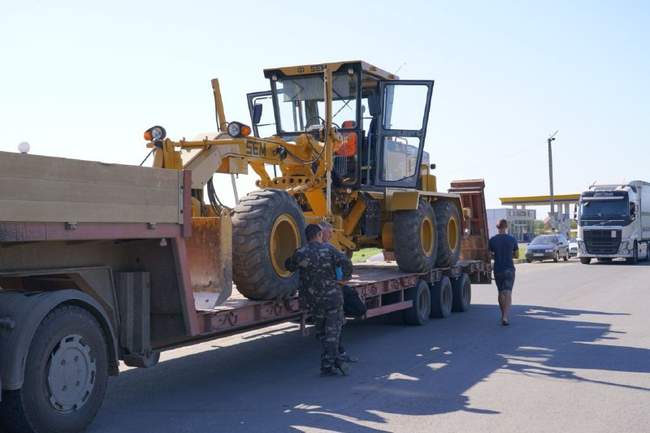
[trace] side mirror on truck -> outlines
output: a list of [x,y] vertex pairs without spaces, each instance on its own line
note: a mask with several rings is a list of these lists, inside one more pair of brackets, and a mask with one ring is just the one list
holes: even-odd
[[631,202],[630,205],[630,215],[632,219],[635,219],[636,215],[636,206],[634,202]]

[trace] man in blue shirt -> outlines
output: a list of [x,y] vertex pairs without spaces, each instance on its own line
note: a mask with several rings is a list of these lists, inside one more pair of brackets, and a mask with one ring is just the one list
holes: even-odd
[[518,245],[516,239],[507,233],[508,224],[505,219],[501,219],[497,224],[498,234],[492,237],[489,241],[489,248],[494,259],[494,277],[498,291],[498,300],[501,311],[501,323],[504,327],[509,325],[509,312],[512,302],[512,291],[515,279],[515,267],[513,262],[513,258],[518,258],[519,254]]

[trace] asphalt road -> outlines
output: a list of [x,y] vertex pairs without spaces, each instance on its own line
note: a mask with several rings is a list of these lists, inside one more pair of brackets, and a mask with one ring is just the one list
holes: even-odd
[[121,432],[222,432],[226,433],[325,432],[437,432],[650,432],[650,264],[581,265],[574,261],[568,263],[518,264],[511,327],[499,327],[495,287],[474,285],[472,309],[443,320],[433,320],[423,327],[407,327],[392,317],[351,324],[344,332],[347,349],[361,359],[349,377],[320,378],[318,374],[319,350],[315,339],[302,337],[295,325],[287,324],[163,354],[163,362],[152,370],[128,370],[111,380],[103,408],[89,431],[94,433]]

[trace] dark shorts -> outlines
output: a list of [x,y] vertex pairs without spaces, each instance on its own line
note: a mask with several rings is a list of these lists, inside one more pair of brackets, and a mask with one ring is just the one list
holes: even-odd
[[515,271],[509,269],[502,272],[496,273],[494,275],[497,288],[499,292],[504,291],[512,291],[514,285],[515,277]]

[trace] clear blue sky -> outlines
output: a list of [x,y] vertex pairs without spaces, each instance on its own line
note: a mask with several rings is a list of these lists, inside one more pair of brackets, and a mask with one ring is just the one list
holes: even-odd
[[[548,193],[546,136],[559,128],[560,132],[554,146],[556,193],[578,192],[594,181],[650,180],[650,2],[634,1],[515,2],[401,1],[253,2],[179,1],[44,2],[0,0],[0,150],[14,151],[19,141],[28,140],[33,153],[136,164],[146,155],[141,133],[152,124],[164,124],[170,136],[177,138],[215,129],[210,80],[216,76],[221,80],[228,119],[249,121],[244,94],[268,88],[261,71],[267,67],[360,58],[390,71],[398,70],[402,78],[436,79],[426,147],[437,166],[440,187],[446,189],[451,179],[483,177],[486,181],[489,207],[498,206],[498,196]],[[249,188],[250,180],[239,179],[241,189]]]

